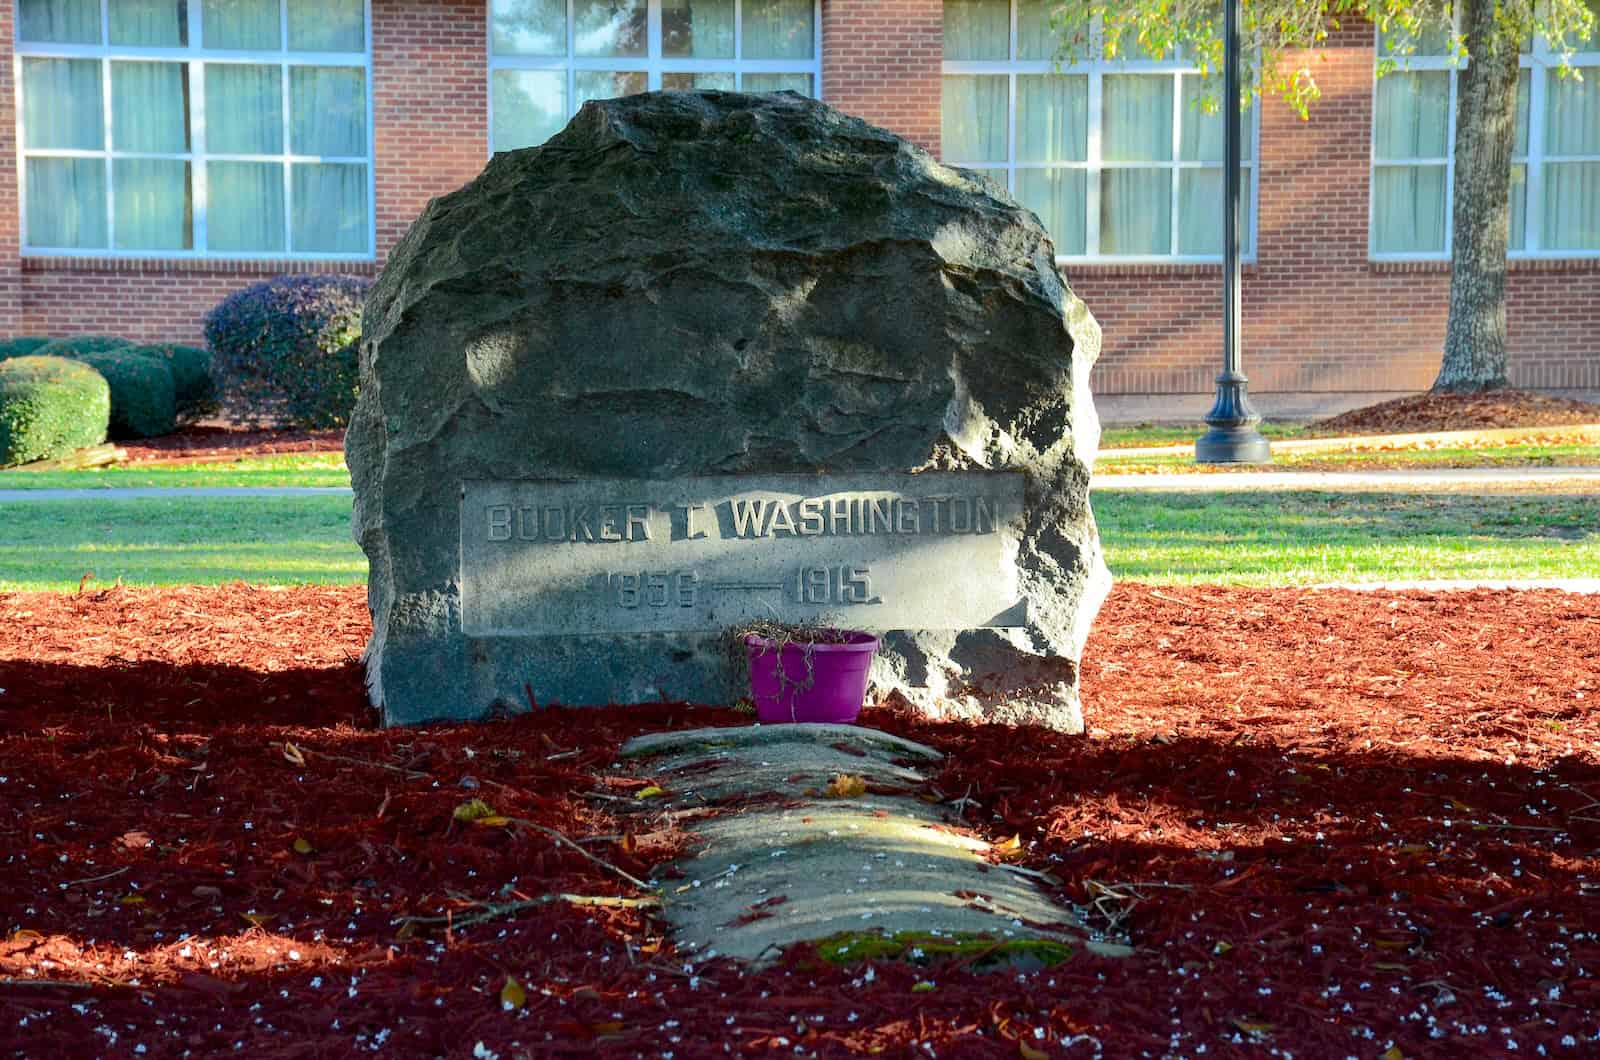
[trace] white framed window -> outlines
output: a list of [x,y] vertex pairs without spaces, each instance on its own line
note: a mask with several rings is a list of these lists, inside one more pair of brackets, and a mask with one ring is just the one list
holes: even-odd
[[[1157,60],[1141,55],[1111,61],[1094,60],[1057,71],[1049,13],[1054,0],[945,0],[942,108],[942,154],[947,163],[987,173],[1038,215],[1054,239],[1059,261],[1220,262],[1223,248],[1223,119],[1219,107],[1206,114],[1201,101],[1219,86],[1181,58]],[[1257,108],[1250,109],[1243,147],[1245,209],[1239,234],[1245,258],[1254,257]]]
[[368,0],[17,0],[15,62],[23,254],[149,257],[371,259],[374,253],[370,37]]
[[[1521,56],[1511,183],[1511,231],[1508,257],[1516,259],[1600,257],[1600,36],[1569,56],[1569,63],[1581,76],[1560,76],[1561,53],[1542,39],[1534,40]],[[1449,34],[1441,32],[1407,43],[1415,50],[1397,60],[1401,67],[1375,80],[1369,251],[1373,260],[1441,260],[1450,258],[1458,65],[1450,56]],[[1401,48],[1400,36],[1378,35],[1379,60]],[[1600,12],[1600,0],[1589,1]]]
[[660,89],[720,89],[753,92],[792,90],[811,97],[820,95],[821,0],[489,0],[490,152],[539,145],[562,128],[583,102]]

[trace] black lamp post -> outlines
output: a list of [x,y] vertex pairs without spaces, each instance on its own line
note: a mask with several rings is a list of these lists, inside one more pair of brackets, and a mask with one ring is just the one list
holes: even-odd
[[1225,0],[1225,59],[1223,111],[1225,119],[1223,371],[1217,376],[1215,404],[1204,418],[1210,429],[1196,441],[1196,462],[1207,464],[1250,464],[1271,462],[1269,442],[1255,429],[1262,419],[1249,402],[1247,380],[1243,371],[1240,332],[1242,298],[1239,264],[1239,218],[1241,206],[1241,156],[1240,71],[1241,35],[1240,0]]

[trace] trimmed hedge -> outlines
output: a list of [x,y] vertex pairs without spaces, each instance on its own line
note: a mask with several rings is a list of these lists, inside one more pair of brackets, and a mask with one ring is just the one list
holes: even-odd
[[0,467],[63,456],[79,448],[99,444],[106,439],[111,405],[109,386],[101,374],[86,364],[59,357],[21,356],[0,362]]
[[92,335],[78,335],[52,340],[32,351],[37,355],[46,356],[77,357],[81,354],[128,348],[134,345],[130,340],[112,336]]
[[115,438],[151,437],[172,433],[176,426],[175,384],[172,371],[164,361],[135,353],[130,349],[117,348],[83,353],[75,358],[99,372],[109,385],[111,397],[110,435]]
[[212,370],[229,411],[242,420],[314,428],[346,426],[355,404],[358,380],[357,345],[361,332],[361,312],[370,281],[353,277],[318,276],[280,276],[238,291],[220,303],[205,319],[205,336],[212,355]]
[[42,347],[53,341],[46,337],[16,337],[11,339],[0,342],[0,361],[8,360],[17,357],[33,355]]
[[211,375],[211,356],[207,350],[175,344],[153,344],[133,347],[126,351],[164,361],[168,366],[174,379],[176,411],[179,421],[192,421],[216,412],[219,408],[216,387]]

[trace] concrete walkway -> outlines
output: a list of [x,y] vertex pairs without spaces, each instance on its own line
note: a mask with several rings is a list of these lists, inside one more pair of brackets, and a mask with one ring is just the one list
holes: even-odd
[[1456,468],[1407,471],[1382,470],[1349,472],[1279,471],[1249,471],[1143,474],[1095,474],[1091,479],[1092,490],[1229,492],[1298,489],[1328,491],[1395,488],[1412,489],[1490,485],[1566,484],[1600,489],[1600,467],[1515,467],[1511,468]]

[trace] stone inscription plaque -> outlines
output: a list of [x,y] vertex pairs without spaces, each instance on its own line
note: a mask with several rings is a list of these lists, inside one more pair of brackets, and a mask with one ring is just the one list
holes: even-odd
[[661,480],[591,480],[580,482],[465,482],[461,490],[461,592],[464,632],[472,637],[711,632],[757,620],[792,622],[824,621],[866,630],[947,629],[1022,625],[1026,617],[1016,566],[1023,513],[1024,476],[1020,473],[928,472],[916,474],[742,475]]

